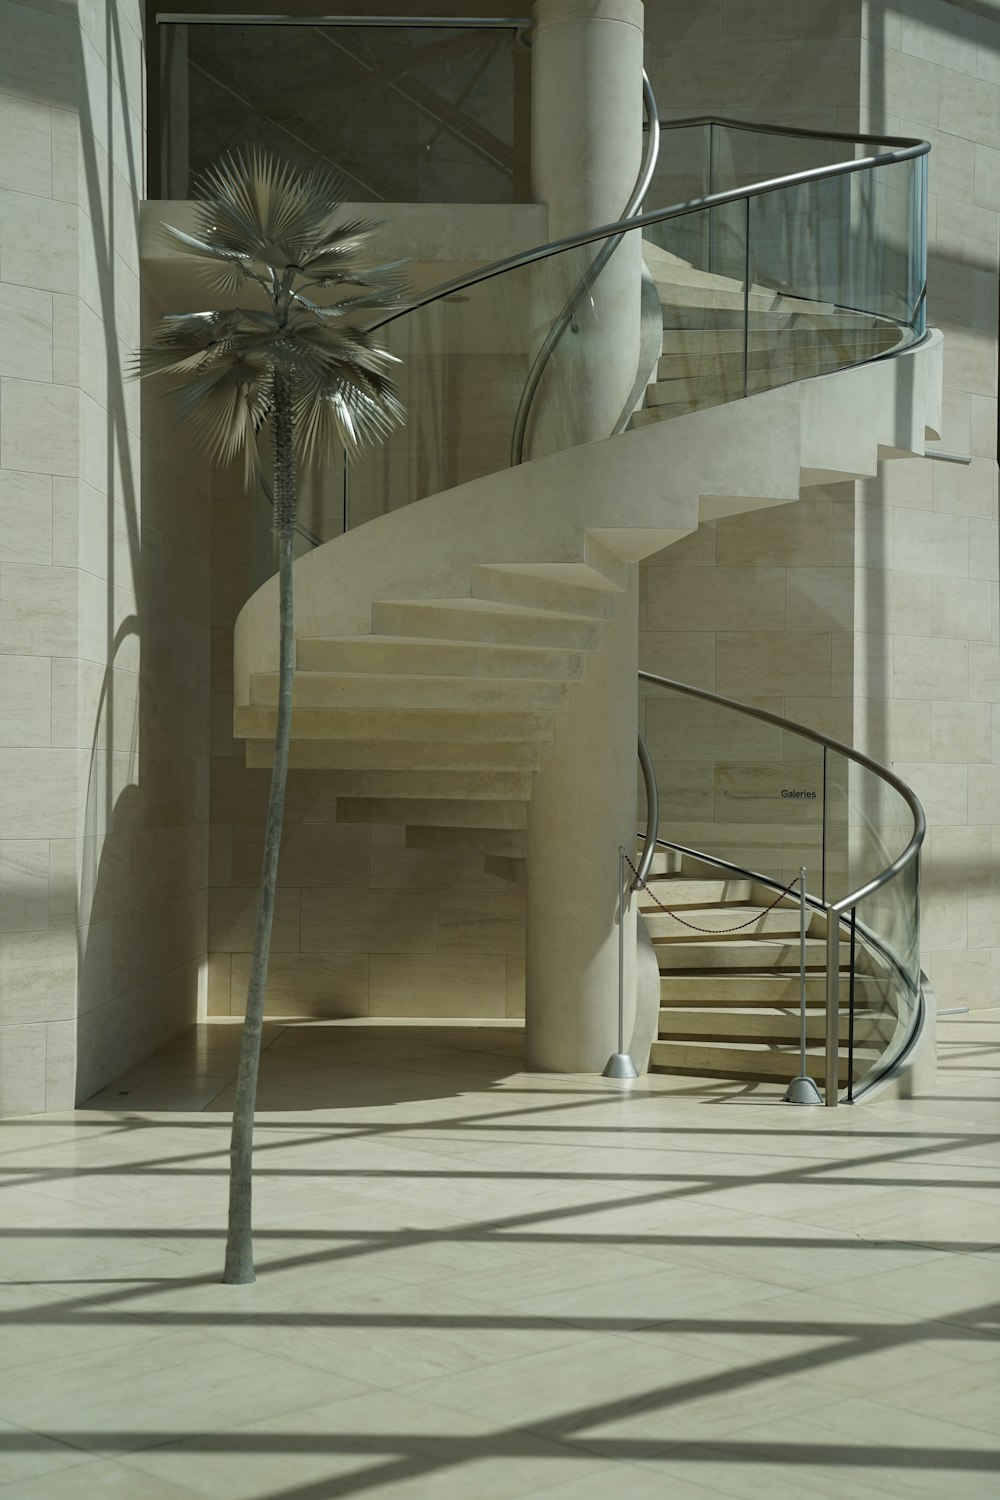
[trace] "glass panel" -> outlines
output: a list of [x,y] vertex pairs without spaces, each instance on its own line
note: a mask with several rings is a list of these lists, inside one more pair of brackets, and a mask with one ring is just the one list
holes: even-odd
[[761,390],[844,367],[896,349],[922,330],[923,308],[918,225],[921,216],[923,172],[920,159],[789,188],[752,198],[750,209],[750,391]]
[[[785,885],[795,880],[804,864],[808,894],[820,898],[822,885],[823,747],[806,737],[750,717],[740,711],[640,682],[642,721],[660,792],[660,836]],[[640,828],[645,814],[640,781]]]
[[[657,287],[663,310],[663,351],[655,384],[646,390],[646,404],[662,419],[741,398],[745,393],[745,334],[746,202],[734,202],[648,227],[644,232],[643,257]],[[698,269],[711,264],[711,272]]]
[[[845,966],[840,985],[842,1076],[855,1089],[891,1063],[904,1042],[919,997],[919,862],[914,861],[856,906],[854,1031],[850,1029],[850,975]],[[913,833],[913,815],[905,797],[876,773],[831,750],[827,765],[827,888],[829,901],[839,901],[873,880],[903,853]],[[845,918],[844,942],[848,936]]]
[[410,28],[403,22],[397,27],[161,23],[160,28],[160,197],[187,198],[192,177],[235,145],[265,145],[300,164],[329,163],[345,178],[352,202],[530,202],[530,53],[517,43],[513,28]]
[[919,860],[914,860],[882,888],[858,903],[856,913],[854,1008],[851,1016],[848,984],[841,983],[841,1005],[848,1008],[848,1063],[852,1094],[893,1064],[904,1047],[920,1003],[919,924]]
[[827,899],[835,902],[843,899],[875,878],[903,853],[913,832],[913,816],[907,802],[897,790],[874,772],[837,752],[829,751],[827,764],[828,860]]

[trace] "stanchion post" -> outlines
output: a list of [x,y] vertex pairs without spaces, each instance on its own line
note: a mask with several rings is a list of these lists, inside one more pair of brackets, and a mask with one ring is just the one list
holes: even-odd
[[617,1051],[611,1055],[603,1071],[602,1076],[619,1080],[635,1080],[639,1075],[630,1054],[626,1052],[624,1038],[624,934],[628,888],[625,875],[626,855],[624,846],[619,846],[618,911],[618,1040]]
[[807,999],[806,940],[807,917],[806,902],[806,868],[802,865],[799,872],[800,962],[800,1066],[798,1075],[791,1081],[784,1096],[784,1102],[803,1104],[822,1104],[822,1099],[816,1084],[807,1071]]

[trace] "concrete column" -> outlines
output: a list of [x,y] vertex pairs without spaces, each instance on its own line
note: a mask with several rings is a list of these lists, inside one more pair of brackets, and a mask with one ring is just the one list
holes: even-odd
[[[634,859],[636,839],[637,753],[637,654],[638,570],[633,565],[628,589],[619,598],[616,616],[602,625],[602,648],[588,657],[585,680],[573,686],[569,711],[561,717],[534,782],[527,844],[526,1061],[530,1069],[564,1072],[598,1072],[617,1048],[618,940],[617,914],[618,848],[622,844]],[[625,917],[625,1038],[627,1047],[634,1016],[636,939],[634,899]]]
[[[532,46],[532,188],[535,199],[548,205],[550,238],[555,239],[620,218],[634,186],[642,160],[642,118],[643,5],[640,0],[534,0]],[[626,237],[577,314],[577,330],[565,333],[548,367],[535,403],[526,454],[533,457],[610,435],[634,380],[639,352],[640,236]],[[599,247],[595,245],[548,263],[536,275],[535,344],[540,344],[552,321]]]

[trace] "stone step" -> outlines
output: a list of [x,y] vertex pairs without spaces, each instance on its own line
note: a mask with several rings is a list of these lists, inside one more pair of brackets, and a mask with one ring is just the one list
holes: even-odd
[[[301,708],[292,710],[292,739],[375,739],[469,741],[493,738],[499,740],[549,740],[552,736],[552,713],[479,710],[472,712],[445,710],[345,708]],[[237,706],[234,712],[234,732],[239,738],[264,739],[275,734],[276,709],[261,705]]]
[[[776,938],[742,939],[737,936],[730,940],[686,941],[653,940],[661,972],[682,971],[693,972],[709,969],[728,969],[752,973],[758,969],[798,972],[800,962],[799,943],[797,939]],[[826,939],[806,937],[806,968],[815,970],[826,969]],[[842,969],[849,963],[850,944],[846,942],[840,944]]]
[[523,888],[526,884],[526,859],[514,858],[491,855],[485,855],[483,862],[483,868],[485,873],[507,881],[516,886]]
[[500,603],[582,617],[588,619],[611,619],[614,615],[622,589],[584,565],[551,565],[475,565],[472,571],[472,592],[474,597]]
[[[290,766],[301,769],[336,770],[340,769],[401,770],[415,773],[421,770],[492,771],[533,771],[540,768],[542,748],[538,741],[382,740],[359,739],[293,741],[290,750]],[[273,764],[273,729],[271,738],[246,740],[246,764],[252,768],[266,768]]]
[[[660,986],[661,1002],[668,1007],[752,1007],[769,1006],[798,1007],[801,981],[796,967],[795,971],[716,972],[661,975]],[[855,1003],[872,1008],[881,1008],[887,989],[886,980],[876,975],[858,974],[855,980]],[[806,974],[807,1007],[826,1008],[826,973]],[[847,1006],[848,992],[846,978],[842,978],[842,1005]]]
[[[679,943],[709,945],[721,942],[736,943],[766,934],[770,937],[784,936],[798,943],[800,928],[799,908],[780,905],[768,911],[766,907],[751,905],[738,905],[729,907],[707,906],[686,908],[682,915],[683,921],[658,909],[643,912],[647,928],[658,948],[662,944],[672,945]],[[807,913],[807,933],[815,938],[825,934],[825,921],[816,913]]]
[[680,876],[658,879],[648,878],[646,890],[639,891],[636,898],[640,912],[658,912],[653,895],[669,907],[681,909],[698,906],[746,903],[759,895],[760,889],[749,880],[739,879],[723,880],[707,880]]
[[438,851],[449,850],[471,851],[505,859],[525,860],[526,855],[526,833],[520,830],[407,825],[405,835],[406,847]]
[[684,401],[639,408],[632,414],[627,425],[628,430],[634,430],[661,421],[726,404],[731,399],[742,399],[742,390],[739,396],[731,398],[716,392],[710,394],[694,396]]
[[324,778],[324,792],[339,798],[417,798],[469,800],[475,801],[526,802],[531,799],[532,777],[531,771],[452,769],[373,769],[369,766],[362,769],[332,768]]
[[[732,397],[742,394],[745,370],[742,354],[720,355],[709,352],[701,356],[689,354],[664,356],[658,363],[656,380],[646,387],[646,404],[666,404],[680,398],[687,391],[710,392],[714,385]],[[859,363],[880,353],[880,344],[869,347],[833,348],[808,348],[801,351],[775,350],[773,354],[759,353],[751,355],[749,374],[751,391],[759,384],[784,384],[815,375],[832,372]]]
[[[784,297],[778,294],[767,308],[751,308],[749,322],[750,332],[808,328],[815,332],[839,332],[876,327],[894,327],[880,322],[869,314],[855,314],[833,308],[828,304]],[[666,303],[663,307],[663,328],[670,330],[703,330],[744,331],[744,317],[742,300],[735,306],[700,306]]]
[[341,823],[371,823],[428,827],[522,830],[527,827],[528,805],[526,801],[411,798],[337,798],[337,821]]
[[[658,877],[672,876],[680,872],[682,867],[682,856],[676,851],[668,849],[657,849],[653,856],[648,877],[650,884]],[[642,851],[640,846],[637,850],[633,860],[637,867],[641,858]]]
[[[650,1070],[681,1076],[709,1077],[764,1082],[786,1083],[798,1075],[800,1060],[799,1049],[749,1045],[737,1046],[699,1042],[674,1042],[654,1041],[650,1055]],[[807,1053],[807,1069],[822,1091],[825,1074],[825,1059],[821,1052]],[[839,1083],[842,1088],[848,1081],[848,1059],[842,1053],[838,1060]],[[856,1051],[855,1068],[860,1060]]]
[[[791,326],[758,328],[750,330],[749,342],[751,352],[772,350],[776,344],[796,348],[833,347],[834,343],[851,344],[860,347],[891,347],[896,340],[894,332],[883,325],[869,327],[846,325],[835,330],[818,328],[804,322]],[[706,353],[710,351],[720,354],[743,354],[744,334],[742,327],[729,329],[687,328],[664,328],[663,356]]]
[[[702,1009],[689,1011],[666,1008],[660,1011],[659,1040],[695,1040],[721,1043],[749,1041],[787,1045],[797,1045],[800,1035],[800,1017],[797,1011],[781,1013],[769,1009],[721,1010]],[[855,1014],[855,1041],[883,1048],[893,1037],[897,1017],[885,1012],[864,1010]],[[807,1011],[807,1044],[824,1045],[826,1032],[826,1011]],[[840,1018],[839,1033],[842,1043],[849,1041],[850,1017],[844,1013]]]
[[[565,706],[568,690],[566,683],[549,679],[443,676],[338,674],[314,671],[295,675],[293,686],[293,709],[350,709],[438,710],[459,712],[506,711],[557,712]],[[250,676],[250,705],[277,706],[279,679],[277,673],[263,673]]]
[[317,638],[299,639],[296,644],[296,672],[319,672],[433,676],[482,677],[576,680],[582,678],[584,658],[581,652],[546,647],[419,639],[378,635],[335,639]]
[[482,599],[464,598],[433,600],[374,601],[372,608],[372,620],[375,633],[448,640],[551,647],[581,651],[597,650],[600,644],[600,621],[574,615],[526,608]]

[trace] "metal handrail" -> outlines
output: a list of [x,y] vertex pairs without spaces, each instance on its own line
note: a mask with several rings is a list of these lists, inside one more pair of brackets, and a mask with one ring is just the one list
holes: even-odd
[[[838,1101],[840,941],[841,918],[848,911],[856,912],[857,905],[888,884],[917,859],[926,833],[926,819],[921,803],[911,788],[888,768],[853,747],[780,715],[742,703],[719,694],[649,672],[639,671],[639,679],[750,717],[796,734],[821,746],[824,751],[824,770],[829,752],[837,753],[874,774],[900,794],[913,816],[913,832],[904,850],[881,872],[856,890],[836,902],[809,900],[824,910],[827,919],[826,954],[827,1001],[826,1006],[826,1074],[825,1103],[835,1106]],[[697,857],[705,857],[692,850]]]
[[[716,126],[753,133],[859,144],[878,144],[910,148],[916,144],[918,139],[880,133],[844,132],[822,130],[749,121],[733,117],[713,115],[702,115],[658,120],[660,131],[665,130]],[[929,143],[922,143],[926,150],[915,154],[926,154],[930,149]]]
[[306,15],[302,16],[218,13],[156,13],[156,24],[169,24],[263,26],[318,26],[347,28],[426,29],[522,29],[531,27],[531,17],[491,17],[478,19],[469,17],[421,16]]
[[926,835],[926,819],[921,803],[911,788],[888,768],[855,748],[782,716],[751,706],[704,689],[640,670],[639,679],[736,711],[796,734],[846,757],[882,779],[901,795],[908,805],[914,820],[914,833],[902,853],[882,872],[857,891],[829,905],[829,909],[842,912],[866,898],[891,880],[916,857]]
[[[514,421],[511,443],[511,466],[518,466],[522,461],[528,418],[539,383],[556,346],[571,323],[582,300],[605,267],[624,237],[623,232],[606,240],[591,264],[585,271],[550,329],[533,362],[520,398]],[[649,141],[642,166],[622,215],[622,222],[633,220],[641,207],[650,186],[658,158],[660,131],[649,129]],[[658,119],[658,108],[648,75],[644,68],[642,76],[643,103],[649,124]]]
[[652,864],[657,845],[659,821],[659,795],[655,771],[645,738],[640,729],[638,736],[638,755],[643,775],[646,795],[647,811],[645,837],[643,853],[632,883],[632,890],[638,890],[643,886]]

